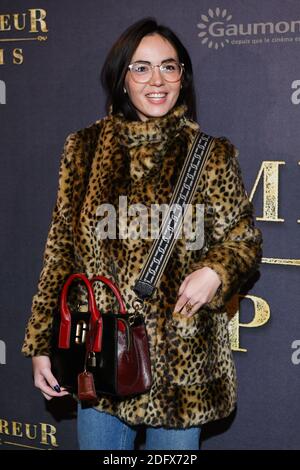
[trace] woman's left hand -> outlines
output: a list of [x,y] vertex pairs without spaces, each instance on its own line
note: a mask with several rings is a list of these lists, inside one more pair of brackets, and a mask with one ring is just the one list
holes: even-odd
[[[204,267],[197,270],[188,275],[182,283],[179,290],[178,299],[174,309],[174,313],[181,312],[182,316],[190,317],[196,313],[199,308],[205,304],[210,302],[214,296],[218,288],[222,284],[219,275],[212,269],[208,267]],[[192,309],[188,307],[192,305]]]

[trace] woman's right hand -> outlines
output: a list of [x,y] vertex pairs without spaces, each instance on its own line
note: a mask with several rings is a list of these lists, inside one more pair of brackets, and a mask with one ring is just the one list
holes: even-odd
[[[65,396],[70,394],[65,389],[60,387],[56,379],[53,375],[51,371],[51,364],[49,356],[33,356],[32,360],[34,384],[42,393],[47,400],[50,400],[55,397],[60,397]],[[55,391],[55,388],[60,391]]]

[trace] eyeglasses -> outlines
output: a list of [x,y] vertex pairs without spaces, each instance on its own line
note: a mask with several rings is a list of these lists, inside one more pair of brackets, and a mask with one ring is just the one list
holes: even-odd
[[163,79],[169,82],[175,82],[179,81],[181,77],[184,70],[184,64],[174,61],[164,62],[164,63],[160,65],[153,65],[149,63],[141,62],[135,62],[129,65],[128,68],[130,70],[132,78],[135,82],[140,83],[146,83],[150,81],[153,75],[154,68],[159,67]]

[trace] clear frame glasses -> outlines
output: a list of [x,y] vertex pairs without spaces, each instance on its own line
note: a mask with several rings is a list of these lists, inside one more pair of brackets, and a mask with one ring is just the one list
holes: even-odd
[[147,62],[135,62],[129,65],[128,68],[130,71],[133,80],[138,83],[146,83],[150,81],[153,75],[154,68],[159,67],[161,75],[163,79],[169,82],[175,82],[179,81],[181,77],[184,70],[184,64],[173,61],[169,61],[159,65],[153,65]]

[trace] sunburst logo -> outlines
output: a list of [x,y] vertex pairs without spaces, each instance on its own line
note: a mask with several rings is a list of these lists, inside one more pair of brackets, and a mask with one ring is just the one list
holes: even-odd
[[201,30],[198,34],[199,37],[202,38],[201,43],[206,45],[210,48],[216,49],[224,48],[225,44],[230,42],[227,38],[224,38],[224,26],[232,19],[232,15],[228,15],[226,9],[221,10],[220,8],[216,8],[215,11],[211,9],[208,10],[208,15],[202,14],[201,17],[202,22],[197,24],[197,27]]

